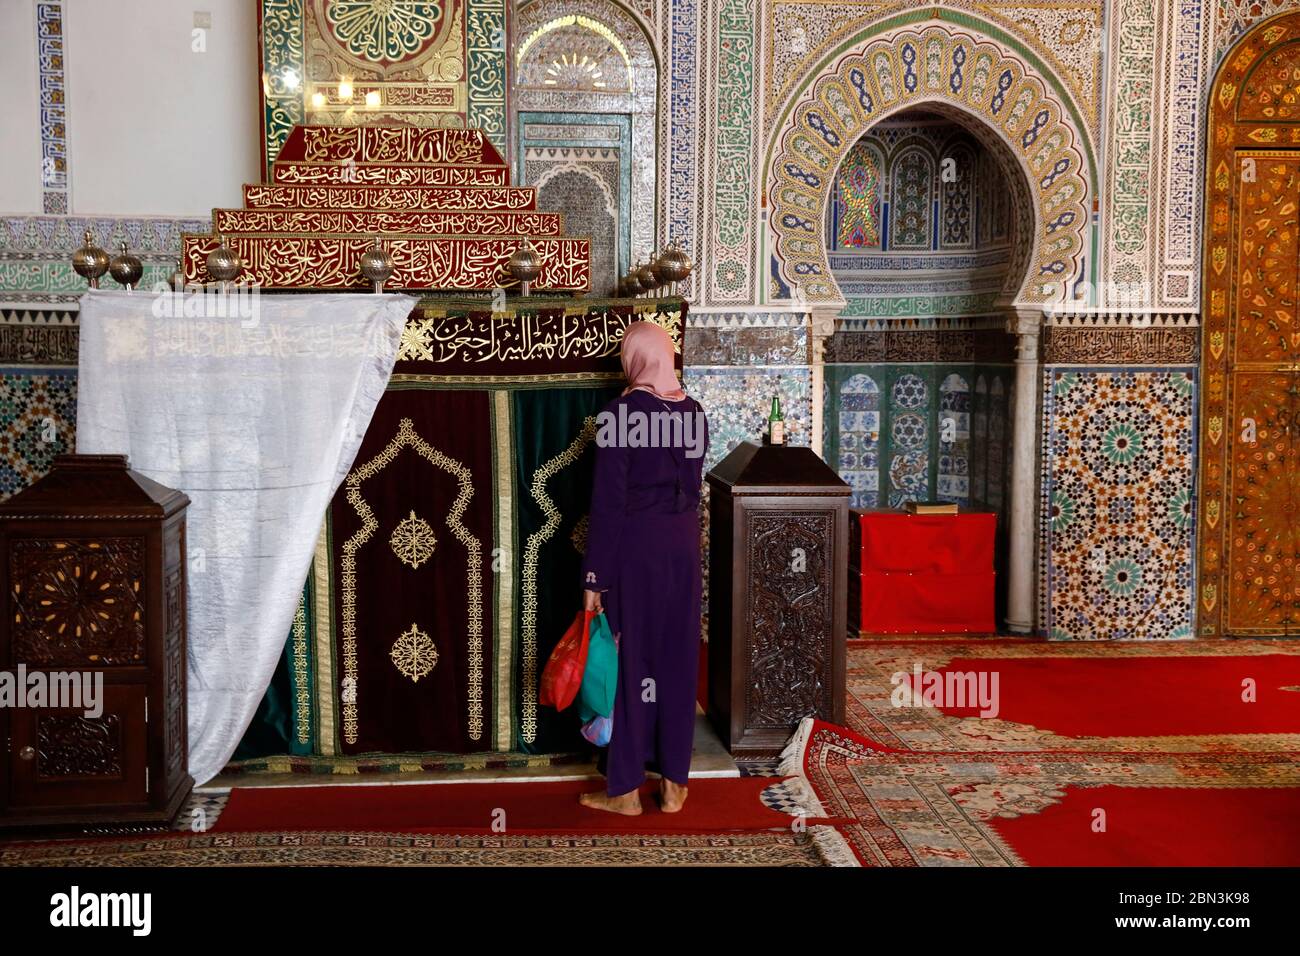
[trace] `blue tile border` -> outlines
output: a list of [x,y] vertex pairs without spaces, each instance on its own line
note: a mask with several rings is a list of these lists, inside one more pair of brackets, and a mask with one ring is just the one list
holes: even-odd
[[64,62],[65,52],[62,3],[57,0],[47,0],[36,4],[36,35],[42,164],[41,169],[42,209],[45,214],[66,214],[69,210],[66,92]]

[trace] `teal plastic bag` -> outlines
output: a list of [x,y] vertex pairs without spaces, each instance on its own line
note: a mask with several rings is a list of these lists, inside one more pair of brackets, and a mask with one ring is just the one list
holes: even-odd
[[588,654],[579,694],[579,716],[585,722],[597,716],[609,717],[613,714],[618,673],[617,646],[605,615],[601,613],[591,621]]

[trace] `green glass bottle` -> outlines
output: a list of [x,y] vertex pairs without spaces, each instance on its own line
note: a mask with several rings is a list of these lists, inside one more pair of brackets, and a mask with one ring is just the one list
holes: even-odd
[[784,422],[780,404],[779,395],[774,394],[768,421],[768,443],[774,445],[784,444]]

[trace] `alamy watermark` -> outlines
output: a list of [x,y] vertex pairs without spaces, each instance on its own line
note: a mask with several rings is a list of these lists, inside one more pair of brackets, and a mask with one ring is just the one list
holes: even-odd
[[895,708],[979,708],[979,716],[986,719],[996,718],[1000,712],[999,675],[998,671],[926,671],[922,662],[918,660],[914,664],[912,672],[898,671],[891,676],[891,702]]
[[0,709],[47,709],[80,710],[87,719],[96,719],[103,715],[103,672],[49,671],[28,671],[25,664],[19,664],[15,671],[0,670]]
[[75,884],[67,892],[54,894],[50,900],[50,925],[55,928],[128,928],[135,937],[149,936],[152,931],[152,893],[128,892],[116,893],[83,891]]
[[207,286],[192,283],[176,290],[163,281],[153,286],[154,299],[151,305],[151,312],[155,318],[238,318],[242,328],[256,328],[261,320],[260,285],[253,283],[224,283]]
[[617,413],[603,410],[597,417],[596,444],[601,447],[654,448],[684,448],[687,458],[701,458],[706,451],[707,425],[703,411],[676,411],[668,410],[648,412],[628,408],[626,404],[619,404]]

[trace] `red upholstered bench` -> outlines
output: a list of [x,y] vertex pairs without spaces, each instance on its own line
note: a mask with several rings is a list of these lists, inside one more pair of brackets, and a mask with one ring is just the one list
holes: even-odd
[[[853,511],[850,524],[856,540],[851,542],[850,573],[858,576],[858,586],[850,588],[850,604],[856,603],[859,634],[995,633],[995,589],[994,550],[997,519],[995,513],[964,511],[954,515],[913,515],[897,510]],[[850,605],[850,625],[856,617]]]

